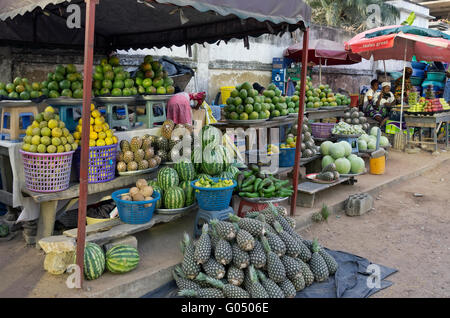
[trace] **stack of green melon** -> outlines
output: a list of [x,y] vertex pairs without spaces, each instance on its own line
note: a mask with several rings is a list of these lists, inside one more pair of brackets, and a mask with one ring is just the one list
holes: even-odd
[[82,74],[78,72],[73,64],[69,64],[65,67],[62,65],[58,65],[53,73],[48,73],[47,79],[41,83],[41,87],[43,94],[51,98],[57,98],[61,96],[70,97],[81,99],[83,96],[83,79]]
[[[244,82],[243,84],[237,85],[231,93],[231,95],[226,101],[226,105],[224,109],[226,119],[235,120],[255,120],[268,119],[270,116],[270,109],[269,104],[266,103],[264,97],[259,95],[257,90],[253,89],[250,83]],[[281,97],[281,90],[279,93]]]
[[130,73],[124,70],[122,66],[120,66],[119,58],[117,56],[113,56],[108,59],[105,58],[101,60],[101,64],[96,66],[93,76],[93,88],[95,96],[108,96],[110,95],[116,97],[137,95],[137,88],[133,86],[135,85],[134,80],[130,78]]
[[[305,98],[306,107],[308,108],[331,107],[335,106],[348,105],[350,104],[350,98],[347,96],[338,93],[334,94],[328,84],[324,85],[319,85],[318,87],[314,88],[310,77],[308,75],[307,79],[305,95],[306,99]],[[300,95],[300,85],[297,85],[295,95]]]
[[152,56],[147,55],[137,71],[135,80],[137,88],[138,94],[158,94],[162,95],[167,94],[174,94],[175,90],[174,85],[174,81],[168,75],[167,71],[164,70],[162,65],[159,61],[154,61]]
[[12,99],[16,99],[27,100],[37,98],[43,95],[47,95],[47,92],[45,88],[42,83],[34,82],[30,84],[28,78],[24,78],[16,77],[12,83],[6,83],[0,82],[0,96],[4,96]]
[[352,153],[352,148],[350,144],[346,141],[336,142],[338,143],[333,143],[330,141],[325,141],[320,145],[321,154],[324,156],[322,160],[322,169],[333,163],[335,164],[337,172],[340,174],[358,174],[364,172],[365,168],[365,164],[363,159],[356,155]]
[[[374,126],[376,127],[372,127],[370,131],[370,135],[364,134],[363,134],[359,137],[357,141],[358,143],[358,147],[360,151],[372,150],[376,150],[377,135],[379,128],[379,127]],[[390,143],[387,137],[383,136],[380,136],[380,141],[379,146],[383,148],[389,147]]]
[[50,106],[45,109],[45,111],[36,115],[31,125],[26,128],[26,135],[23,140],[22,149],[27,152],[40,153],[62,153],[76,150],[78,146],[73,136],[65,126],[64,122],[60,120],[59,116],[54,113],[54,109]]

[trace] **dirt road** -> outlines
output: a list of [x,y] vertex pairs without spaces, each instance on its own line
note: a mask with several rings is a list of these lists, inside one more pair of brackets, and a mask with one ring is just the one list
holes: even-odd
[[[395,284],[371,297],[450,297],[450,165],[443,165],[436,169],[399,185],[384,190],[376,197],[374,210],[360,217],[347,217],[344,213],[330,216],[327,222],[316,224],[299,233],[310,239],[317,237],[322,244],[328,248],[350,252],[368,259],[373,262],[398,269],[398,272],[387,278]],[[415,193],[423,194],[416,198]]]

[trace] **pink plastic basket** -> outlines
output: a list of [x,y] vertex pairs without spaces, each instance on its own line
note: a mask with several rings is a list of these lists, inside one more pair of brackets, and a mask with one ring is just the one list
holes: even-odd
[[19,150],[22,155],[24,170],[26,188],[32,191],[45,193],[56,192],[66,190],[69,186],[73,151],[61,153],[32,153]]
[[328,138],[331,136],[331,132],[333,128],[335,125],[335,123],[311,123],[311,130],[313,137],[318,138]]

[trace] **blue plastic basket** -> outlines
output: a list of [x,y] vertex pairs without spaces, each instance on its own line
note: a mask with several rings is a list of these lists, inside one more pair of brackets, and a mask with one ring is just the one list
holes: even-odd
[[[237,185],[237,183],[234,179],[232,186],[220,188],[203,188],[195,186],[195,182],[199,180],[198,179],[191,182],[191,186],[195,189],[196,198],[200,209],[211,211],[218,211],[223,210],[229,207],[232,196],[233,190]],[[225,180],[225,178],[211,178],[214,182],[218,182],[220,180]]]
[[[120,219],[125,223],[132,224],[143,224],[148,222],[152,219],[154,211],[155,211],[156,203],[160,198],[159,192],[155,191],[152,196],[153,198],[152,200],[144,201],[128,201],[120,199],[120,195],[124,194],[129,192],[129,189],[123,189],[113,192],[111,195],[117,206]],[[145,207],[145,205],[151,203],[152,203],[150,207]]]
[[279,148],[280,151],[279,156],[279,166],[282,167],[290,167],[294,166],[295,162],[295,152],[296,148]]

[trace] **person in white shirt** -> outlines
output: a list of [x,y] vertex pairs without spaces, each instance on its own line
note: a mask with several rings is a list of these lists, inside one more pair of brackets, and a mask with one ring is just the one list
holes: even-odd
[[379,84],[378,80],[375,79],[371,81],[370,86],[371,86],[365,94],[364,96],[363,111],[363,112],[367,113],[369,111],[368,107],[371,102],[372,102],[374,94],[378,91],[378,88]]
[[388,82],[382,82],[382,89],[380,92],[376,92],[373,97],[372,101],[369,108],[369,116],[376,120],[380,123],[380,126],[383,126],[387,120],[390,112],[390,108],[395,104],[395,99],[394,95],[391,91],[391,84]]

